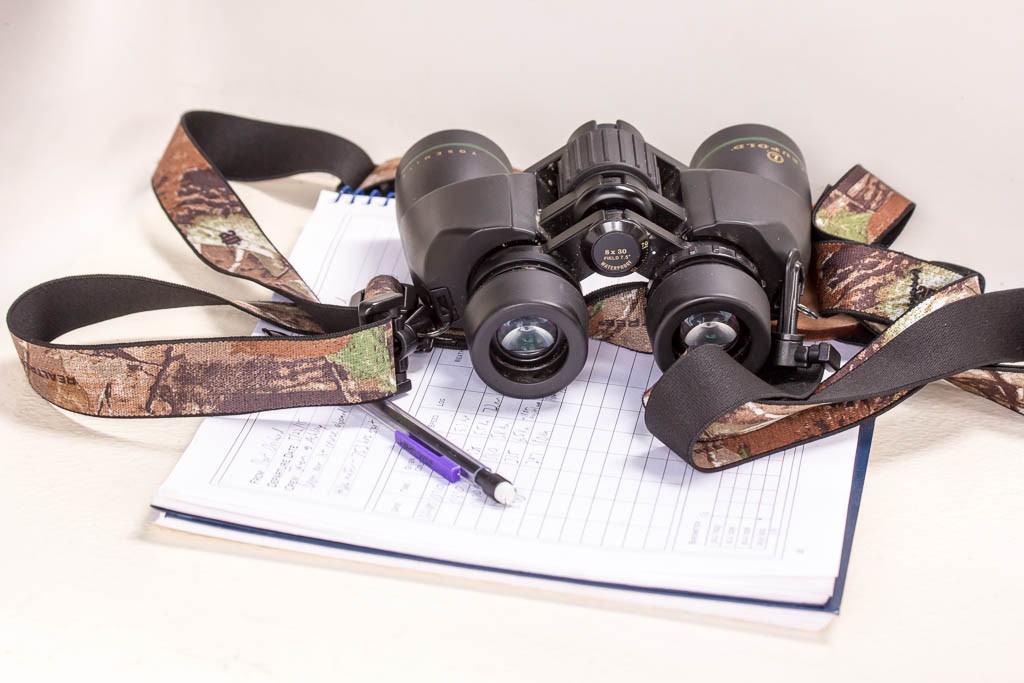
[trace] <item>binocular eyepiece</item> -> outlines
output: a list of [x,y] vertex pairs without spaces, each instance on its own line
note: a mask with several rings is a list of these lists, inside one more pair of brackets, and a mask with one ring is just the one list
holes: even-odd
[[557,392],[578,376],[587,358],[589,314],[579,283],[591,274],[615,278],[636,273],[648,278],[645,318],[655,358],[664,370],[688,350],[705,345],[719,346],[756,373],[767,365],[792,365],[790,354],[773,354],[772,319],[795,297],[783,295],[802,285],[800,263],[810,256],[810,193],[802,153],[789,137],[770,127],[752,124],[729,127],[711,136],[698,149],[689,168],[648,144],[634,127],[621,121],[614,124],[586,123],[573,133],[566,145],[522,172],[515,172],[502,150],[488,138],[464,130],[439,131],[419,141],[402,158],[396,176],[397,209],[403,246],[419,296],[438,324],[463,330],[474,368],[486,384],[500,393],[521,398],[536,398]]
[[587,307],[579,287],[554,259],[546,260],[544,254],[531,245],[509,246],[482,263],[470,287],[462,323],[473,366],[485,383],[501,393],[524,398],[535,398],[552,394],[563,388],[581,372],[587,358]]

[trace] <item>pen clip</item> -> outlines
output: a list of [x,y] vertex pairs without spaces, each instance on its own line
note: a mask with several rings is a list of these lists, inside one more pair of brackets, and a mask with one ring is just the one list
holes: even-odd
[[396,430],[394,436],[395,442],[399,447],[413,455],[416,459],[425,464],[433,471],[441,475],[450,483],[454,483],[460,480],[462,473],[461,467],[451,460],[435,452],[427,446],[412,436]]

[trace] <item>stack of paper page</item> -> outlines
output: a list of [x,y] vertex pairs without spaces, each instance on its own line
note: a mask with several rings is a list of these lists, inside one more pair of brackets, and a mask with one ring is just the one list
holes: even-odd
[[[640,395],[660,376],[651,356],[592,341],[587,364],[578,379],[560,393],[540,400],[519,400],[494,393],[474,374],[465,351],[439,350],[414,356],[410,373],[414,389],[395,402],[514,482],[520,498],[511,506],[498,506],[465,481],[451,485],[395,445],[392,432],[357,406],[307,408],[207,419],[153,502],[160,525],[319,553],[361,557],[367,561],[404,565],[616,601],[630,601],[809,628],[822,627],[838,607],[870,438],[867,430],[849,432],[716,474],[696,472],[649,434],[645,427]],[[372,276],[386,271],[408,281],[392,203],[324,192],[292,255],[292,262],[325,302],[343,303]]]

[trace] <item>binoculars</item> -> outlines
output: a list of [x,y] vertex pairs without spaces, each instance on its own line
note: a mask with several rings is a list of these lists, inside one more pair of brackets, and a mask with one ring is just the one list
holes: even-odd
[[399,163],[396,178],[397,212],[402,243],[419,300],[436,329],[463,331],[474,369],[485,383],[503,395],[534,399],[562,390],[581,372],[587,356],[589,314],[579,282],[593,273],[614,278],[635,273],[647,278],[644,319],[656,362],[664,370],[692,348],[717,345],[754,373],[837,361],[828,344],[804,346],[795,324],[811,240],[809,183],[802,154],[790,137],[766,125],[746,124],[723,129],[702,142],[688,167],[647,143],[637,129],[623,121],[611,124],[586,123],[574,131],[565,145],[521,173],[513,169],[503,151],[487,137],[466,130],[448,130],[429,135],[412,146]]

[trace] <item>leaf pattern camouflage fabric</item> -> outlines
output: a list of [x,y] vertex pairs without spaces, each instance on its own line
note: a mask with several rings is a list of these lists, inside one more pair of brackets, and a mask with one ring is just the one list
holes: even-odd
[[651,353],[652,349],[646,326],[645,310],[646,306],[646,285],[641,283],[622,286],[615,286],[600,290],[587,297],[589,316],[588,333],[591,338],[609,342],[638,352]]
[[1024,368],[1009,366],[995,366],[974,369],[945,378],[951,383],[961,389],[975,394],[1016,412],[1024,414]]
[[324,328],[305,311],[292,303],[271,301],[256,301],[250,302],[232,301],[234,306],[252,315],[292,331],[311,334],[321,334],[325,332]]
[[943,288],[963,278],[964,274],[945,267],[877,246],[830,241],[815,243],[815,261],[821,309],[822,314],[849,313],[878,322],[891,323],[911,308]]
[[960,388],[982,396],[1018,413],[1024,414],[1024,367],[1008,367],[1004,369],[986,368],[972,369],[949,378],[949,382]]
[[364,299],[369,300],[377,297],[404,293],[404,289],[400,282],[394,277],[390,275],[377,275],[369,281],[363,291]]
[[815,209],[813,221],[816,228],[831,237],[867,244],[889,244],[913,212],[914,204],[858,164],[845,174],[836,185],[827,188]]
[[15,345],[31,386],[47,400],[70,411],[103,417],[150,417],[234,414],[307,405],[347,404],[378,400],[396,392],[395,363],[392,353],[392,326],[389,322],[347,334],[300,338],[237,338],[76,347],[33,343],[14,337]]
[[200,258],[219,271],[254,281],[290,298],[316,300],[315,294],[263,232],[224,177],[206,158],[186,132],[183,125],[179,123],[152,179],[152,186],[162,206],[174,225]]

